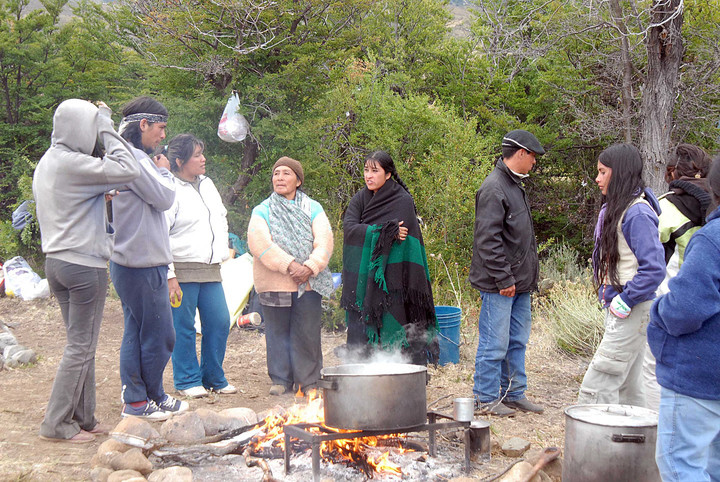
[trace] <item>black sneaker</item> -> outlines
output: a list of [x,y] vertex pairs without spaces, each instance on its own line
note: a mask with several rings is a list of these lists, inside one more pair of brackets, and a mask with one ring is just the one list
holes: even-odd
[[510,417],[515,415],[516,411],[510,408],[503,403],[500,398],[493,401],[485,403],[476,400],[475,405],[475,409],[476,413],[481,414],[486,414],[501,417]]
[[134,407],[129,404],[124,404],[121,415],[123,418],[133,416],[152,421],[163,421],[169,419],[172,415],[172,413],[162,409],[153,401],[148,401],[146,404],[140,407]]
[[178,400],[167,394],[165,394],[164,398],[157,405],[161,409],[170,413],[174,414],[186,411],[189,409],[189,404],[184,401]]
[[544,408],[540,405],[530,402],[526,397],[522,397],[524,398],[518,400],[512,401],[504,401],[503,404],[513,409],[520,410],[524,412],[530,412],[539,414],[544,412]]

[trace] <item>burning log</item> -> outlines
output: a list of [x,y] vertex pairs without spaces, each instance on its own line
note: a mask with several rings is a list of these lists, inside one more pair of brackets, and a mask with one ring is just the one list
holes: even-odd
[[272,471],[266,461],[262,459],[250,456],[250,446],[243,452],[243,456],[248,467],[258,467],[262,469],[264,474],[262,481],[265,482],[280,482],[279,480],[273,477]]

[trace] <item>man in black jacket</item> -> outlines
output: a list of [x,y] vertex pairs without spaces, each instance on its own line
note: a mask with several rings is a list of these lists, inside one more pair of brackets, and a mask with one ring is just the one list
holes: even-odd
[[512,130],[502,140],[502,158],[485,180],[476,194],[476,211],[473,254],[469,277],[472,286],[480,291],[482,304],[479,320],[479,342],[476,357],[473,392],[479,412],[500,416],[515,415],[515,409],[542,414],[543,407],[529,401],[525,395],[527,384],[525,369],[525,352],[531,329],[531,293],[537,286],[539,267],[536,242],[528,200],[521,182],[534,166],[536,156],[546,153],[535,135],[523,130]]

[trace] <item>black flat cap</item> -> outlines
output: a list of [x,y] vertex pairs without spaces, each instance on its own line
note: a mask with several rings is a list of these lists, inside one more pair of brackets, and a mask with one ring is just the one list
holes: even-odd
[[504,137],[502,143],[502,147],[518,147],[534,153],[537,155],[541,155],[545,154],[545,151],[537,138],[531,133],[525,130],[518,129],[508,132]]

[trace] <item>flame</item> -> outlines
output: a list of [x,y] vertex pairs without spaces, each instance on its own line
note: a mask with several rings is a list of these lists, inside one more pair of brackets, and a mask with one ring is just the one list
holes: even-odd
[[369,458],[368,461],[370,464],[374,466],[375,470],[382,473],[385,472],[400,476],[402,473],[400,466],[388,460],[389,452],[385,452],[376,458],[378,459]]
[[[344,463],[357,468],[370,477],[373,471],[386,475],[401,476],[402,472],[400,466],[389,460],[390,453],[389,449],[375,457],[368,455],[367,448],[377,448],[383,439],[399,440],[397,435],[376,436],[325,441],[321,443],[320,450],[321,457],[325,460],[334,463]],[[256,454],[271,453],[278,450],[285,450],[284,425],[301,423],[322,425],[325,429],[339,433],[353,432],[324,426],[323,400],[317,390],[311,390],[306,395],[306,404],[293,404],[283,415],[277,414],[272,414],[265,418],[266,434],[254,441],[253,447]],[[399,453],[405,453],[413,450],[399,446],[392,449]],[[307,428],[314,432],[321,433],[317,428]]]

